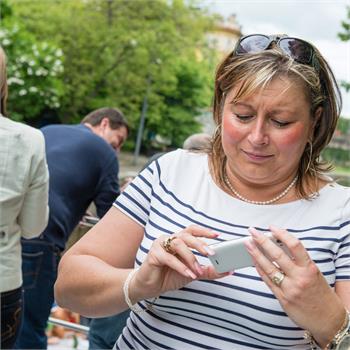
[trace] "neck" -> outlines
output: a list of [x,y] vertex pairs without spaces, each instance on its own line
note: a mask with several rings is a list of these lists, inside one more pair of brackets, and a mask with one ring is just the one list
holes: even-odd
[[97,126],[94,126],[89,123],[84,123],[83,125],[90,129],[93,133],[99,135],[97,136],[101,136],[100,130],[99,130]]
[[[226,171],[224,177],[225,183],[231,194],[232,194],[237,198],[241,200],[252,204],[261,205],[265,205],[277,203],[284,202],[286,201],[286,197],[291,197],[287,195],[291,193],[291,189],[295,186],[297,180],[297,176],[292,179],[284,184],[284,186],[279,186],[280,188],[269,195],[266,195],[266,188],[261,187],[262,191],[257,191],[255,187],[254,192],[253,192],[251,187],[246,187],[246,191],[241,187],[235,185],[229,178]],[[263,192],[263,199],[258,195]]]

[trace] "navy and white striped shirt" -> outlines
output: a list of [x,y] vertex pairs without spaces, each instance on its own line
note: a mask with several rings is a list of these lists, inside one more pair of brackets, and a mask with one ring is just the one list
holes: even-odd
[[[208,227],[220,233],[220,237],[210,242],[232,239],[249,235],[247,229],[250,225],[266,231],[271,224],[286,229],[300,239],[331,286],[337,281],[350,279],[350,189],[336,184],[329,184],[320,191],[319,196],[312,200],[299,200],[283,204],[262,206],[246,203],[232,197],[218,187],[210,176],[207,155],[178,150],[163,156],[143,171],[117,199],[115,206],[144,227],[144,237],[137,253],[135,266],[139,266],[144,260],[154,240],[161,235],[175,233],[192,224]],[[301,349],[308,348],[307,342],[303,337],[303,330],[287,317],[274,295],[260,278],[254,267],[237,270],[232,276],[212,281],[193,281],[180,290],[168,292],[160,296],[151,310],[140,314],[132,313],[116,345],[120,349],[247,349],[251,348],[266,349],[296,348]],[[196,253],[199,263],[205,265],[210,264],[208,259]],[[140,306],[145,307],[147,301],[141,301]]]

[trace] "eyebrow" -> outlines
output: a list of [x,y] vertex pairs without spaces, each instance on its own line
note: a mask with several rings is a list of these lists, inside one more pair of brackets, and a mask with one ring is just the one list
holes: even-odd
[[[282,113],[295,114],[297,111],[291,109],[287,107],[276,107],[276,108],[268,112],[268,114],[273,115],[277,115]],[[255,109],[251,104],[239,101],[238,102],[234,102],[233,100],[229,103],[231,103],[231,106],[241,106],[249,108],[255,111]]]
[[247,103],[241,102],[234,102],[233,99],[230,103],[230,108],[232,111],[234,107],[241,107],[248,108],[250,110],[255,111],[254,107],[251,105]]
[[239,101],[235,102],[232,100],[230,102],[231,105],[237,105],[235,106],[239,105],[238,106],[240,105],[246,107],[248,107],[253,109],[253,106],[248,103],[243,102]]

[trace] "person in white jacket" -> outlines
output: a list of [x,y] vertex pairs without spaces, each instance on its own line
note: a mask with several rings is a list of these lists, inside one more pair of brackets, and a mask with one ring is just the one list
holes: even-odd
[[1,102],[0,109],[0,178],[0,277],[1,313],[1,349],[8,349],[13,348],[21,322],[22,308],[22,290],[21,253],[21,237],[32,238],[40,235],[46,226],[48,218],[48,170],[46,161],[44,137],[40,131],[31,127],[11,120],[6,117],[7,80],[6,79],[6,57],[0,46],[0,98]]

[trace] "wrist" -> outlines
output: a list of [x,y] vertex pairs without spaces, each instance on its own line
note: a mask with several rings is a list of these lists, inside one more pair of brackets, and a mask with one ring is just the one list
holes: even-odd
[[[152,309],[153,306],[158,297],[153,297],[153,299],[147,302],[146,308],[142,307],[137,303],[150,297],[148,296],[141,292],[145,290],[145,288],[135,288],[138,284],[137,280],[139,268],[137,268],[130,271],[127,276],[123,285],[123,289],[124,297],[126,303],[131,310],[136,313],[140,313],[146,311],[146,309]],[[140,293],[137,291],[141,291]]]
[[342,312],[338,313],[335,318],[326,322],[327,326],[327,330],[319,330],[312,333],[309,331],[305,331],[305,337],[309,342],[313,349],[319,348],[327,350],[335,349],[340,339],[348,332],[350,319],[349,318],[349,314],[347,310],[343,308]]
[[132,269],[128,274],[124,282],[123,287],[123,291],[125,302],[131,310],[135,312],[135,313],[139,313],[143,311],[143,310],[137,303],[138,299],[137,299],[130,293],[132,290],[132,286],[131,288],[132,282],[133,280],[138,271],[138,269]]
[[136,303],[142,300],[144,300],[148,298],[148,297],[145,293],[145,289],[142,285],[139,280],[139,273],[138,275],[139,268],[136,268],[132,278],[130,281],[129,286],[129,295],[131,302],[135,304]]

